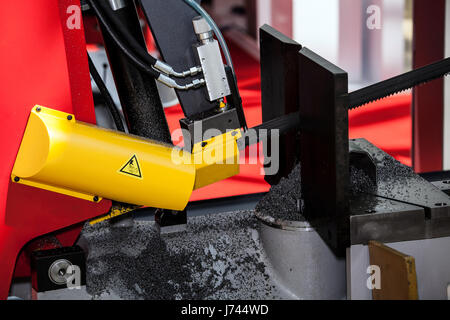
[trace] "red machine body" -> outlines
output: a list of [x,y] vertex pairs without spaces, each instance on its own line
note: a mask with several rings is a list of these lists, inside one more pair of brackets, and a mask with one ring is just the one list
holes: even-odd
[[0,12],[0,27],[2,31],[0,42],[0,68],[1,72],[0,85],[0,133],[2,137],[0,160],[0,299],[7,298],[13,274],[18,277],[29,275],[29,265],[25,248],[32,240],[51,233],[64,246],[73,245],[79,235],[81,228],[80,223],[108,211],[111,204],[108,200],[97,204],[42,190],[10,182],[10,175],[22,138],[31,108],[37,104],[48,106],[65,112],[74,113],[78,119],[95,124],[95,115],[86,52],[86,46],[82,22],[77,27],[76,19],[81,19],[80,0],[5,1]]

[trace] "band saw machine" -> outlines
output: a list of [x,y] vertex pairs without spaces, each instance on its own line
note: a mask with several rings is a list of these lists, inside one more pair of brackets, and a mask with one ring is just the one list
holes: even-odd
[[[264,140],[259,134],[262,130],[276,131],[280,138],[281,172],[265,177],[273,185],[300,163],[303,215],[337,257],[343,257],[350,246],[375,241],[390,242],[450,237],[450,198],[445,183],[431,183],[391,158],[365,139],[348,140],[348,110],[442,77],[450,72],[450,58],[350,93],[347,73],[314,52],[314,48],[306,48],[266,25],[260,29],[263,123],[255,128],[247,127],[232,60],[224,38],[211,18],[195,0],[111,0],[107,1],[45,0],[36,2],[14,1],[4,5],[0,17],[10,32],[2,37],[0,66],[4,78],[0,91],[3,102],[0,113],[4,139],[1,169],[0,240],[0,298],[7,299],[12,279],[31,276],[31,261],[38,251],[73,246],[85,221],[96,222],[127,214],[141,207],[159,208],[183,219],[192,191],[239,174],[239,152],[261,141],[268,150],[276,142]],[[93,30],[67,27],[67,7],[79,8],[86,24],[89,19],[97,21],[122,107],[125,122],[86,50],[86,35]],[[184,147],[173,145],[155,82],[175,90],[184,114],[180,122],[184,139]],[[114,121],[114,128],[102,128],[96,125],[89,73],[95,82]],[[351,192],[351,167],[362,171],[373,181],[374,189]],[[158,59],[148,53],[141,26],[142,18],[150,30],[161,55]],[[295,222],[262,220],[263,224],[285,230],[296,227]],[[56,257],[48,263],[56,269],[55,278],[68,265],[53,265]],[[17,12],[21,12],[27,19],[14,20]],[[12,44],[25,37],[29,39],[11,48]],[[212,129],[217,133],[205,138],[205,133]]]

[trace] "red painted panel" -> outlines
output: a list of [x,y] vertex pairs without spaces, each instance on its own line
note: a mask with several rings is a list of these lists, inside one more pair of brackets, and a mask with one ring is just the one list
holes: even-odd
[[[89,77],[83,28],[71,30],[67,27],[67,20],[70,16],[67,10],[70,5],[79,5],[79,0],[25,0],[23,1],[8,1],[2,4],[0,12],[0,27],[2,34],[0,42],[0,113],[1,154],[0,169],[0,298],[6,298],[17,257],[23,246],[36,237],[68,227],[107,211],[110,205],[108,201],[97,204],[21,185],[10,183],[10,175],[31,108],[38,104],[75,114],[78,119],[95,123],[95,118]],[[68,229],[59,236],[69,241],[75,237],[76,229]]]
[[[442,171],[443,167],[443,126],[444,100],[444,84],[443,79],[439,79],[422,86],[417,87],[414,91],[413,106],[413,127],[414,131],[413,136],[413,156],[414,169],[418,172]],[[437,61],[444,58],[445,30],[445,0],[436,0],[432,1],[420,0],[414,1],[414,40],[413,63],[415,69]]]

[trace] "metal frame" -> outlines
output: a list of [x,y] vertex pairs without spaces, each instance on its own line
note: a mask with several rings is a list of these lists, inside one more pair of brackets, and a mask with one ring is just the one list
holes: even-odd
[[[298,62],[298,53],[301,49],[301,45],[281,33],[270,26],[264,25],[260,30],[260,53],[261,67],[262,119],[263,123],[270,121],[287,114],[298,111],[298,85],[299,73]],[[293,169],[296,161],[298,161],[298,143],[295,129],[281,136],[279,149],[280,155],[286,161],[280,162],[280,167],[276,175],[266,175],[265,180],[272,185],[277,184],[282,177],[286,177]],[[263,154],[271,154],[270,149],[270,141],[262,146],[268,149]]]

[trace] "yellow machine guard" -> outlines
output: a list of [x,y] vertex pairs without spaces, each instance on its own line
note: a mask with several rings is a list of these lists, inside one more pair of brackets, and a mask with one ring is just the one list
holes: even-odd
[[104,198],[130,204],[176,210],[185,209],[193,190],[224,179],[239,173],[239,153],[236,141],[240,136],[240,130],[235,130],[196,145],[192,154],[172,146],[77,121],[73,115],[36,105],[32,110],[11,176],[12,181],[96,202]]

